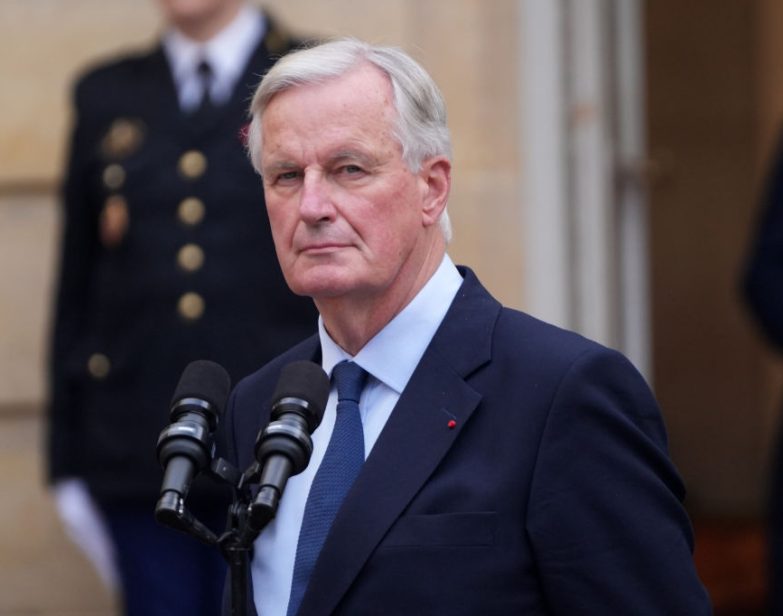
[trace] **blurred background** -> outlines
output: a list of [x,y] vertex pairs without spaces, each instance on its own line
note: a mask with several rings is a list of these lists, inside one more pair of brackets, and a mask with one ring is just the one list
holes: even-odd
[[[428,0],[268,0],[262,4],[294,33],[305,36],[349,35],[406,48],[428,68],[442,88],[448,104],[455,151],[455,182],[450,208],[455,228],[454,261],[472,265],[489,289],[504,302],[596,338],[627,353],[652,383],[669,426],[671,453],[688,486],[687,506],[696,527],[696,560],[720,615],[760,615],[764,591],[764,506],[773,435],[778,425],[783,364],[763,342],[741,300],[739,283],[783,109],[783,4],[775,0]],[[85,64],[129,48],[151,45],[159,33],[159,15],[153,0],[1,0],[0,5],[0,501],[0,616],[115,614],[114,601],[77,549],[66,540],[43,482],[41,451],[45,388],[45,358],[59,227],[58,188],[70,115],[70,83]]]

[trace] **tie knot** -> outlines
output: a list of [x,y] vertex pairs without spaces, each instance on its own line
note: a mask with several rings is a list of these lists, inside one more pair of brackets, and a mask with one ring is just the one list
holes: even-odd
[[207,83],[211,81],[213,75],[213,71],[211,66],[209,62],[205,59],[201,59],[198,63],[196,67],[196,72],[199,77],[202,81]]
[[358,403],[367,377],[367,372],[356,363],[347,361],[343,361],[334,366],[332,376],[338,392],[338,402],[349,400]]

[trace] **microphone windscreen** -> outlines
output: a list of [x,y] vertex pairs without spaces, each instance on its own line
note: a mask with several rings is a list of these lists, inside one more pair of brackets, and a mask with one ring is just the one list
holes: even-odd
[[230,378],[226,370],[217,363],[207,360],[196,360],[187,365],[181,376],[172,400],[172,405],[176,405],[180,401],[186,398],[195,398],[208,402],[217,415],[222,415],[229,394],[231,383]]
[[315,426],[319,425],[329,396],[330,384],[329,378],[320,366],[314,362],[302,360],[283,366],[273,398],[273,406],[284,398],[297,398],[305,400],[311,407],[316,419]]

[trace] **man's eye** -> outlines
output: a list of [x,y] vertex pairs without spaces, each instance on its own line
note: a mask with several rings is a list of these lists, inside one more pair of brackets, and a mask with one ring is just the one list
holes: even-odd
[[297,171],[288,171],[280,173],[276,176],[277,181],[284,181],[282,182],[294,180],[300,175]]
[[352,164],[344,165],[340,170],[343,174],[350,175],[360,174],[364,172],[364,171],[360,166]]

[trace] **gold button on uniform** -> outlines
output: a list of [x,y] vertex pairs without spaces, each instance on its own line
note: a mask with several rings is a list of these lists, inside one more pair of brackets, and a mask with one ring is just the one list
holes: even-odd
[[184,270],[188,272],[194,272],[202,267],[204,260],[204,252],[202,248],[196,244],[190,243],[180,248],[177,257],[178,265]]
[[126,174],[125,169],[120,165],[115,163],[109,165],[104,169],[102,177],[104,185],[111,190],[117,190],[121,188],[125,182]]
[[202,296],[194,292],[187,292],[180,297],[178,304],[178,312],[183,318],[189,321],[193,321],[199,319],[202,315],[205,308],[205,304]]
[[190,197],[183,200],[178,207],[178,217],[181,222],[190,226],[194,226],[200,223],[204,217],[205,213],[205,205],[201,200],[195,197]]
[[128,157],[138,150],[141,146],[144,140],[145,127],[143,122],[136,118],[122,117],[115,120],[101,142],[101,146],[104,156],[115,159]]
[[189,179],[196,179],[203,175],[207,166],[207,160],[203,153],[197,150],[189,150],[182,155],[179,160],[178,166],[180,174]]
[[88,358],[87,367],[89,373],[94,379],[99,380],[104,379],[109,373],[111,369],[111,364],[109,358],[105,355],[101,353],[94,353]]

